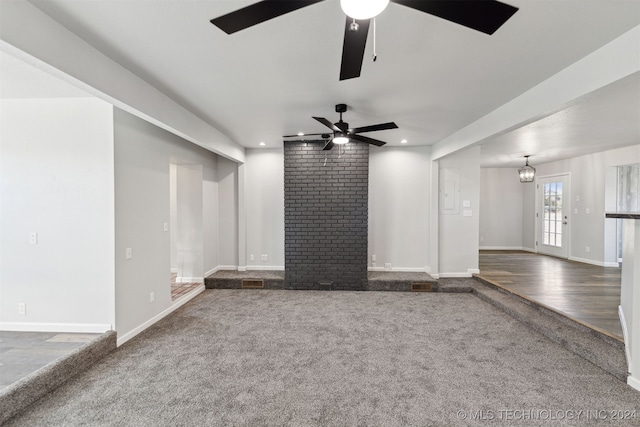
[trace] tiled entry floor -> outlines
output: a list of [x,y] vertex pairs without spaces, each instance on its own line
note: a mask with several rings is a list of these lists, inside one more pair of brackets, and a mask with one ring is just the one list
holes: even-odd
[[192,283],[176,283],[176,279],[177,275],[176,273],[171,273],[171,297],[172,301],[174,301],[197,287],[201,284],[196,282]]
[[91,341],[101,334],[46,332],[22,332],[0,331],[0,391],[24,377]]

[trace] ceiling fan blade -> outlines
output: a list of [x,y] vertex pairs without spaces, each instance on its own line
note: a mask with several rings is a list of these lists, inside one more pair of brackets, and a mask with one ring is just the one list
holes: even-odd
[[386,142],[371,138],[360,135],[349,135],[349,139],[361,142],[363,142],[378,146],[382,146],[386,144]]
[[393,122],[389,122],[380,124],[361,127],[349,129],[348,133],[351,134],[360,133],[384,130],[395,129],[399,127]]
[[211,20],[210,22],[228,34],[231,34],[288,13],[324,0],[264,0]]
[[343,131],[325,118],[317,117],[311,117],[314,119],[331,129],[336,132],[341,132]]
[[309,136],[319,136],[328,135],[326,136],[327,138],[330,136],[325,133],[318,133],[308,134],[306,133],[302,135],[294,134],[296,135],[284,135],[283,138],[286,138],[297,137],[301,138]]
[[494,0],[458,0],[454,1],[446,0],[390,0],[396,3],[427,13],[431,14],[450,21],[487,34],[491,35],[511,17],[519,8]]
[[324,139],[315,139],[313,140],[291,140],[283,141],[286,143],[324,143],[328,142]]
[[351,31],[350,27],[353,22],[353,18],[347,17],[346,21],[340,75],[340,81],[348,79],[355,78],[360,76],[363,61],[364,53],[370,20],[355,20],[359,27],[357,31]]
[[323,152],[325,150],[331,150],[335,144],[334,144],[332,139],[330,140],[329,140],[323,148]]

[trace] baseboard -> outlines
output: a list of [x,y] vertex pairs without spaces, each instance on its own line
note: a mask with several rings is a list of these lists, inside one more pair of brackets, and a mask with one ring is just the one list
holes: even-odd
[[120,346],[168,315],[205,290],[204,285],[201,285],[173,302],[171,306],[156,315],[147,321],[130,331],[117,338],[117,346]]
[[480,245],[479,250],[494,250],[515,251],[520,251],[525,249],[523,247],[511,246],[481,246]]
[[[438,278],[470,278],[472,277],[472,273],[466,272],[468,273],[440,273],[438,274]],[[435,278],[433,274],[431,276]]]
[[621,324],[625,346],[625,353],[628,366],[628,371],[632,370],[631,369],[631,358],[630,349],[629,342],[630,344],[628,333],[627,325],[623,310],[621,305],[618,305],[618,313]]
[[176,283],[204,283],[204,278],[202,277],[176,277]]
[[178,268],[171,268],[170,271],[173,274],[177,274],[178,272]]
[[269,271],[284,271],[284,266],[267,266],[253,265],[249,266],[250,265],[246,266],[246,271],[256,271],[260,270]]
[[437,280],[441,278],[440,274],[438,273],[428,273],[430,274],[432,278]]
[[639,391],[640,391],[640,379],[638,379],[632,376],[628,376],[627,379],[627,384],[633,388]]
[[614,262],[605,262],[587,259],[576,257],[571,256],[571,257],[567,258],[571,261],[579,262],[583,263],[597,266],[602,267],[619,267],[619,264]]
[[239,267],[234,265],[219,265],[205,272],[204,276],[205,278],[221,270],[229,270],[233,271],[238,270]]
[[374,271],[378,272],[380,271],[401,272],[417,272],[428,273],[426,268],[422,268],[418,267],[414,268],[410,267],[392,267],[390,270],[383,267],[368,267],[368,271]]
[[471,276],[469,276],[470,278],[473,274],[479,274],[480,272],[480,270],[476,268],[472,269],[468,269],[467,272],[467,273],[471,275]]
[[32,332],[56,332],[79,333],[104,333],[112,330],[112,325],[108,324],[86,324],[64,323],[37,323],[15,322],[0,322],[0,331],[7,331]]

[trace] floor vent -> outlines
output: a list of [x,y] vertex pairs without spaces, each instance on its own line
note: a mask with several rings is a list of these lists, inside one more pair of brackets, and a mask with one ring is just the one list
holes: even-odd
[[263,289],[264,287],[264,280],[262,279],[243,279],[242,282],[242,288],[245,289]]
[[320,290],[332,290],[333,286],[332,287],[333,283],[332,281],[327,281],[323,282],[319,282],[320,288]]
[[431,283],[425,282],[412,282],[411,285],[411,291],[416,292],[430,292],[432,291],[432,287]]

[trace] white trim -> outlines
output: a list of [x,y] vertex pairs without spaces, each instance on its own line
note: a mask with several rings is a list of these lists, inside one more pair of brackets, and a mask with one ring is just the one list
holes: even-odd
[[282,266],[267,266],[253,265],[249,266],[248,264],[245,271],[254,271],[258,270],[273,271],[284,271],[286,267]]
[[619,267],[619,264],[614,262],[605,262],[593,260],[582,258],[570,256],[568,259],[571,261],[579,262],[598,266],[603,267]]
[[178,268],[176,268],[172,267],[171,269],[170,267],[170,272],[173,273],[177,274],[178,272]]
[[622,305],[618,305],[618,311],[619,319],[621,323],[623,333],[623,337],[625,345],[625,351],[628,367],[627,371],[629,372],[631,369],[631,359],[630,346],[628,345],[629,341],[629,337],[628,333],[627,324],[623,311]]
[[204,278],[202,277],[176,277],[176,283],[204,283]]
[[640,391],[640,380],[633,377],[634,376],[629,376],[627,379],[627,384],[633,388],[639,391]]
[[238,266],[237,269],[237,271],[241,272],[245,272],[247,271],[247,267],[245,266]]
[[112,325],[108,324],[85,324],[63,323],[37,323],[15,322],[0,322],[0,331],[7,331],[34,332],[56,332],[79,333],[102,333],[112,330]]
[[238,269],[238,266],[234,265],[219,265],[205,272],[204,276],[205,278],[217,272],[217,271],[224,270],[234,271]]
[[232,270],[237,270],[239,267],[236,265],[221,265],[219,266],[215,267],[216,271],[223,270],[227,270],[225,271]]
[[[439,273],[438,278],[471,278],[472,274],[468,272],[466,273]],[[432,273],[432,277],[436,278],[433,274]]]
[[500,250],[521,251],[532,251],[531,249],[522,247],[514,246],[481,246],[480,245],[479,250]]
[[428,273],[430,274],[432,278],[437,280],[441,278],[440,274],[434,273]]
[[117,338],[117,346],[120,346],[154,324],[168,315],[205,290],[204,285],[201,285],[174,301],[172,305],[147,321],[122,336]]
[[480,272],[480,270],[476,268],[472,269],[468,269],[467,272],[471,275],[475,274],[479,274]]
[[414,267],[393,267],[389,269],[382,267],[368,267],[368,271],[382,271],[403,272],[417,272],[428,273],[427,269],[426,268]]

